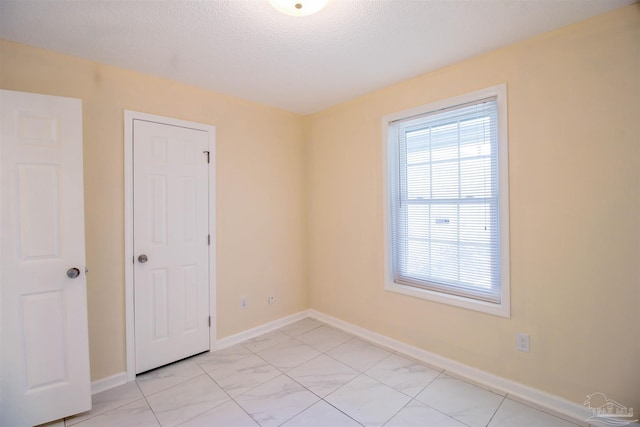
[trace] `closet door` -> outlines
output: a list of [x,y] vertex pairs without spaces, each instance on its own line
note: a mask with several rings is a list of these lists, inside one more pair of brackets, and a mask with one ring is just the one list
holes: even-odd
[[133,224],[135,331],[135,372],[140,373],[209,350],[210,346],[209,266],[210,250],[209,211],[209,131],[202,130],[153,121],[133,119],[133,192],[134,220]]

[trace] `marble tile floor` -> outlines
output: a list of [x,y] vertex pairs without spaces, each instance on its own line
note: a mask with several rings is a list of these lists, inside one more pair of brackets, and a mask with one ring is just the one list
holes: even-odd
[[171,426],[194,427],[309,427],[374,426],[397,427],[426,426],[449,427],[574,427],[578,425],[518,402],[507,396],[484,389],[390,350],[372,344],[313,319],[307,318],[240,344],[211,353],[206,353],[139,375],[136,381],[93,395],[93,410],[46,425],[60,427],[144,427]]

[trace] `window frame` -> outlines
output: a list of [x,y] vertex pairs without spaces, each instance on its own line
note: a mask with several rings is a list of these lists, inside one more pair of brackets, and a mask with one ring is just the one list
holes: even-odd
[[[509,202],[507,90],[506,83],[434,102],[387,115],[382,118],[383,152],[383,188],[384,222],[384,289],[392,292],[509,318],[510,314],[510,259],[509,236]],[[390,126],[393,122],[457,107],[495,96],[497,101],[498,119],[498,156],[499,224],[501,278],[500,289],[500,303],[495,303],[477,299],[394,282],[394,275],[392,253],[392,207],[390,202],[391,180],[395,178],[390,175],[391,169],[390,162],[394,155],[391,151],[393,148],[389,138]]]

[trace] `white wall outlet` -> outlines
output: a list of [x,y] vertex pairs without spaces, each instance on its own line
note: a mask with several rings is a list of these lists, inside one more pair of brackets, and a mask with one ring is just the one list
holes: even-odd
[[526,352],[530,352],[530,338],[528,334],[522,333],[517,333],[516,340],[516,347],[518,351]]
[[274,294],[270,294],[268,298],[268,303],[270,304],[274,304],[275,302],[275,296]]
[[240,302],[240,308],[242,309],[246,309],[248,305],[248,298],[246,296],[242,296]]

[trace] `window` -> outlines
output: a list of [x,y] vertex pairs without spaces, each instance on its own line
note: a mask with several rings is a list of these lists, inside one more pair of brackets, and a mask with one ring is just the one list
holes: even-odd
[[387,270],[386,289],[509,317],[508,182],[506,116],[506,86],[502,85],[385,117],[386,138],[385,145],[387,232]]

